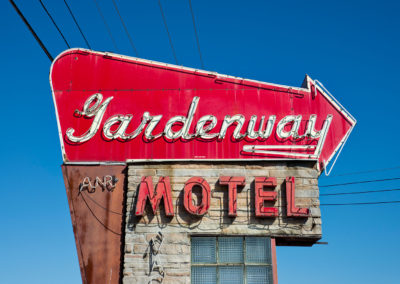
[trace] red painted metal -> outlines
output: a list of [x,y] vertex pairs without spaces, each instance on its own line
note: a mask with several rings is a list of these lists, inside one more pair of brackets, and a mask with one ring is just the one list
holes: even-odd
[[[66,51],[57,57],[52,66],[50,77],[57,113],[64,161],[115,161],[138,160],[217,160],[230,159],[237,160],[254,159],[311,159],[328,162],[355,123],[319,88],[314,87],[314,82],[307,76],[304,88],[294,88],[221,75],[214,73],[119,56],[111,54],[74,49]],[[124,140],[107,138],[103,132],[104,123],[116,115],[122,115],[127,119],[133,116],[125,132],[132,133],[141,123],[144,112],[149,112],[150,116],[162,115],[161,120],[152,131],[153,135],[164,132],[167,121],[175,116],[187,117],[190,105],[197,96],[199,102],[191,123],[175,123],[172,128],[175,133],[187,125],[187,139],[182,138],[170,140],[163,136],[153,140],[146,139],[144,134],[145,128],[136,138]],[[287,115],[302,115],[298,134],[305,134],[311,115],[317,115],[314,129],[319,132],[329,116],[333,116],[321,153],[318,157],[312,157],[312,148],[302,148],[302,157],[279,154],[252,153],[243,150],[249,146],[286,146],[281,152],[296,154],[300,151],[287,146],[314,146],[318,143],[317,139],[306,136],[302,138],[280,138],[276,135],[278,122]],[[196,125],[200,118],[206,115],[212,115],[217,119],[217,123],[210,133],[219,133],[224,118],[228,115],[232,117],[239,114],[243,115],[245,120],[241,134],[247,131],[251,116],[256,115],[257,119],[254,128],[258,130],[262,115],[268,120],[269,115],[276,115],[276,122],[273,127],[272,134],[267,139],[255,138],[234,139],[232,136],[236,128],[235,123],[229,127],[224,139],[204,139],[189,136],[197,132]],[[71,142],[67,137],[68,130],[74,129],[74,136],[82,136],[90,129],[94,119],[79,114],[88,98],[97,93],[102,93],[102,102],[110,100],[100,121],[99,129],[91,139],[82,143]],[[114,125],[109,132],[115,132],[119,125]],[[284,131],[290,131],[291,124],[287,124]],[[88,107],[94,107],[95,100]],[[208,121],[202,128],[207,129]]]
[[[192,214],[200,216],[206,214],[210,206],[210,202],[211,194],[210,187],[207,181],[200,177],[192,177],[185,183],[184,188],[184,206],[187,211]],[[200,187],[202,191],[200,204],[196,205],[194,203],[192,193],[194,187]]]
[[150,203],[154,214],[155,214],[163,197],[164,202],[165,212],[166,216],[174,216],[174,211],[172,201],[171,193],[171,189],[169,177],[160,177],[155,189],[154,191],[153,186],[152,177],[142,177],[141,184],[140,182],[139,192],[137,200],[136,211],[136,216],[143,216],[143,214],[147,199]]
[[287,210],[287,216],[290,217],[308,217],[309,215],[309,209],[307,208],[299,208],[295,206],[295,178],[293,177],[287,177],[286,180],[286,190]]
[[265,177],[255,177],[255,215],[258,217],[278,217],[278,209],[274,207],[265,207],[264,202],[267,201],[271,202],[275,202],[277,198],[277,192],[269,190],[270,191],[265,191],[264,188],[274,189],[277,185],[276,178],[272,177],[267,178]]
[[245,177],[225,176],[221,176],[219,179],[219,184],[222,185],[228,185],[228,194],[229,211],[228,215],[232,217],[236,217],[237,215],[237,187],[240,186],[244,186],[245,184]]
[[[89,284],[105,283],[116,284],[120,283],[121,277],[121,253],[123,246],[124,234],[123,236],[124,196],[124,192],[125,166],[81,166],[63,165],[62,168],[69,205],[81,272],[82,283]],[[97,177],[101,178],[109,175],[113,176],[118,180],[112,190],[103,190],[100,186],[95,187],[91,190],[80,190],[85,179],[88,178],[93,181]]]
[[[154,190],[152,177],[147,176],[142,178],[139,188],[135,216],[143,216],[147,199],[149,201],[154,214],[156,212],[163,197],[166,216],[174,216],[173,201],[172,203],[170,181],[169,177],[160,177]],[[211,191],[208,183],[203,177],[192,177],[184,184],[184,206],[189,213],[196,215],[204,215],[208,210],[210,205]],[[257,217],[278,217],[278,211],[276,207],[265,207],[264,202],[275,202],[277,199],[277,191],[265,190],[266,188],[275,189],[277,185],[276,177],[255,177],[255,213]],[[237,217],[237,186],[245,186],[245,177],[235,176],[221,176],[219,179],[219,185],[228,185],[228,197],[229,209],[228,216],[233,217]],[[287,217],[309,217],[309,208],[299,208],[295,206],[295,177],[286,177],[286,191]],[[192,194],[195,186],[200,187],[202,191],[201,196],[201,201],[199,205],[195,205]]]
[[271,245],[272,263],[273,280],[273,284],[278,284],[278,280],[277,265],[276,247],[276,242],[275,238],[271,238]]

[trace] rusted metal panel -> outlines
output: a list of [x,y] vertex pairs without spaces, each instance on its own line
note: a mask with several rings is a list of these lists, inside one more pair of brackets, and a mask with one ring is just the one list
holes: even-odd
[[62,168],[68,199],[82,277],[82,282],[86,284],[105,283],[116,284],[120,282],[121,276],[121,253],[123,245],[124,219],[124,200],[125,166],[121,165],[102,165],[98,166],[68,165],[63,165]]

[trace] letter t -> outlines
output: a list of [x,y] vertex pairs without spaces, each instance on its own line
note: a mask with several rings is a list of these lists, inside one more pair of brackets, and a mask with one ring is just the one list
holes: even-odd
[[222,176],[221,176],[219,179],[219,184],[222,185],[228,185],[229,199],[229,211],[228,215],[231,217],[236,217],[237,215],[236,209],[237,207],[237,187],[240,186],[244,186],[245,184],[245,177]]

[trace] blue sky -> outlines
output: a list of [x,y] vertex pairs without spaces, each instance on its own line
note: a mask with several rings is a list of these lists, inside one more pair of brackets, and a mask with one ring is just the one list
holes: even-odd
[[[328,89],[356,118],[358,122],[330,177],[320,177],[320,185],[351,181],[400,176],[400,169],[356,175],[338,176],[344,173],[400,166],[399,123],[400,34],[399,1],[207,1],[192,0],[206,70],[279,84],[300,86],[305,74],[321,81]],[[1,67],[0,72],[2,111],[0,115],[3,124],[0,143],[2,192],[0,200],[1,231],[0,238],[0,274],[2,283],[80,283],[79,267],[66,195],[60,166],[62,162],[55,115],[48,78],[50,62],[7,0],[0,2]],[[316,245],[310,248],[282,247],[277,248],[279,283],[398,283],[399,223],[400,204],[333,207],[322,207],[323,239],[329,245]],[[141,58],[171,63],[175,63],[163,24],[157,1],[119,0],[118,5]],[[119,49],[115,49],[93,1],[68,0],[93,50],[110,51],[135,56],[110,0],[98,0]],[[162,2],[179,63],[189,67],[201,68],[196,45],[188,2],[183,0],[167,1]],[[15,1],[54,57],[67,48],[37,1]],[[43,0],[72,47],[86,47],[68,12],[62,0]],[[349,196],[321,197],[321,203],[400,200],[400,192]],[[336,188],[322,188],[320,193],[400,188],[399,181],[382,183],[360,184]]]

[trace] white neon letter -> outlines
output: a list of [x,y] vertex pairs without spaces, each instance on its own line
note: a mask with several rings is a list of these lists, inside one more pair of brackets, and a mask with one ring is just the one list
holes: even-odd
[[[80,115],[88,117],[94,117],[91,127],[81,136],[73,136],[75,130],[72,128],[67,129],[66,134],[67,138],[72,142],[77,143],[82,143],[87,141],[91,139],[95,135],[98,130],[103,117],[107,107],[109,103],[114,97],[108,97],[102,104],[101,102],[103,98],[102,94],[96,93],[87,99],[83,107],[83,111],[76,110],[74,111]],[[93,103],[94,102],[94,106],[91,106]]]

